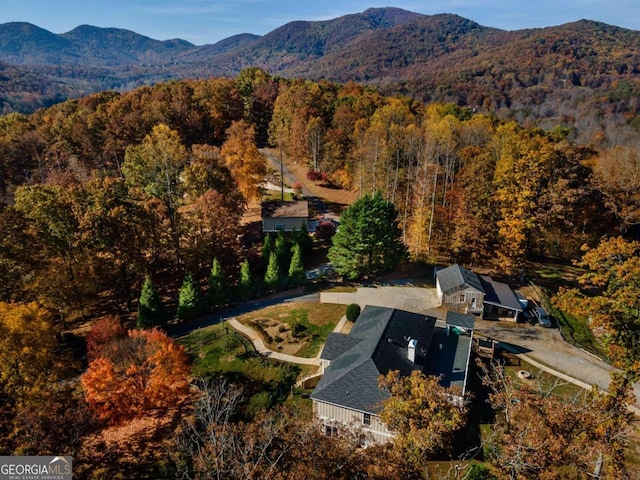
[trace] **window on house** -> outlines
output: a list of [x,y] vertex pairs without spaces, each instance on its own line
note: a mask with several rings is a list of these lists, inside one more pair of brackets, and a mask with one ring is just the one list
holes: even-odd
[[363,424],[366,425],[371,425],[371,414],[367,413],[364,413],[363,416]]
[[459,302],[462,303],[464,303],[466,299],[465,296],[465,294],[460,294],[459,298]]
[[335,426],[329,425],[325,425],[325,435],[328,436],[333,436],[337,435],[338,431],[338,428]]
[[278,231],[284,231],[285,229],[285,228],[284,224],[275,224],[275,230]]

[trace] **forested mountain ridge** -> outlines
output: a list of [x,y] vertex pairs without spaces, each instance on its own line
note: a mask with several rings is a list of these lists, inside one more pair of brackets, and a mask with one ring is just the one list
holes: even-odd
[[261,37],[244,33],[211,45],[196,46],[181,40],[157,41],[126,30],[82,26],[59,36],[29,24],[15,23],[0,25],[0,61],[22,68],[4,69],[0,83],[0,112],[29,111],[58,102],[63,98],[79,96],[99,90],[126,90],[171,79],[237,75],[242,69],[254,66],[287,78],[298,77],[342,82],[355,81],[377,86],[386,94],[400,93],[424,101],[442,101],[475,107],[485,112],[537,123],[546,129],[558,124],[577,129],[580,141],[592,141],[599,130],[608,130],[611,143],[630,143],[617,127],[628,124],[636,128],[639,91],[640,32],[585,20],[547,28],[508,31],[482,26],[470,20],[451,14],[423,15],[396,8],[373,8],[360,13],[323,21],[297,21],[289,23]]
[[193,44],[183,40],[158,41],[128,30],[112,28],[104,28],[82,25],[66,33],[57,35],[29,23],[13,22],[0,25],[0,60],[15,65],[77,65],[98,67],[105,66],[125,65],[135,63],[161,63],[169,61],[181,53],[196,48]]

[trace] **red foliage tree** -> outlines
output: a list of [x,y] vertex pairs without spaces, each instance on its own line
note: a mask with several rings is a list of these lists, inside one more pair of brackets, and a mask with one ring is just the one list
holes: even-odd
[[111,343],[126,337],[127,333],[126,329],[122,326],[119,320],[116,316],[108,316],[100,319],[95,322],[92,329],[87,336],[86,340],[87,350],[87,356],[90,361],[94,360],[102,355],[102,351]]
[[113,342],[113,348],[103,350],[101,355],[91,362],[88,369],[82,377],[82,382],[87,402],[99,418],[113,424],[139,415],[147,411],[156,409],[165,410],[179,404],[187,396],[189,385],[189,363],[183,347],[175,343],[164,333],[156,329],[150,330],[130,330],[126,338]]

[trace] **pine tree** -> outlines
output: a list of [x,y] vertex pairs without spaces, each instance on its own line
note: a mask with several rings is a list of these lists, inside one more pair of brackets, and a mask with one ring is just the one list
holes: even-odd
[[208,295],[209,306],[213,308],[226,305],[229,300],[229,286],[224,271],[216,257],[213,262],[208,282],[209,286]]
[[254,289],[254,280],[250,268],[249,263],[246,259],[241,266],[240,273],[240,277],[237,284],[237,293],[238,297],[242,300],[247,300],[249,296],[253,293]]
[[289,279],[289,284],[296,286],[300,285],[304,281],[305,277],[304,267],[302,259],[302,248],[299,243],[293,246],[293,253],[288,273]]
[[339,230],[333,238],[332,246],[328,253],[328,257],[338,274],[343,275],[350,279],[354,279],[362,276],[383,273],[396,267],[406,256],[406,248],[402,240],[402,232],[398,225],[398,212],[393,203],[383,198],[378,191],[374,196],[366,195],[349,206],[342,215]]
[[269,263],[265,274],[264,281],[264,286],[266,291],[271,291],[276,290],[279,285],[280,281],[280,269],[278,263],[278,259],[275,253],[276,252],[272,252],[269,259]]
[[279,231],[278,236],[276,237],[274,250],[276,254],[279,267],[280,271],[283,272],[287,271],[290,259],[290,249],[286,239],[282,231]]
[[198,285],[191,274],[189,272],[184,278],[182,285],[179,291],[179,299],[177,311],[177,315],[179,319],[184,320],[190,319],[195,317],[202,313],[204,309],[204,303],[202,300],[202,296]]
[[138,312],[136,326],[140,329],[147,329],[161,324],[165,321],[164,310],[161,299],[156,289],[149,276],[146,276],[142,287],[138,305]]
[[271,254],[274,250],[273,242],[271,236],[267,233],[265,236],[262,248],[261,253],[262,266],[265,272],[267,268]]
[[311,255],[313,251],[313,239],[309,234],[306,222],[303,222],[300,231],[297,232],[295,239],[295,243],[300,246],[301,250],[302,259],[308,259]]

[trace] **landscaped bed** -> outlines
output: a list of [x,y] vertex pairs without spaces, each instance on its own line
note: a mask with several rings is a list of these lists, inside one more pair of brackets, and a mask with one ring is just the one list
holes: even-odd
[[335,327],[346,311],[346,305],[301,302],[277,305],[243,315],[236,319],[242,323],[256,330],[261,336],[267,348],[283,353],[308,358],[313,358],[318,354],[328,335]]

